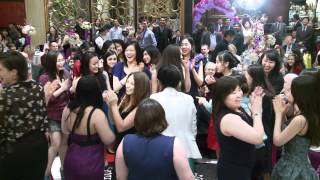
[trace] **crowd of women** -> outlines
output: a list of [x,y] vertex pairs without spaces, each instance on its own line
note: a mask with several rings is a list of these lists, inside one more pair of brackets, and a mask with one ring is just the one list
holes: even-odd
[[[50,50],[42,56],[42,69],[35,75],[35,69],[30,64],[30,54],[13,51],[0,54],[0,78],[2,87],[0,97],[0,179],[50,179],[53,159],[59,154],[62,166],[61,173],[65,179],[103,179],[105,163],[104,157],[105,151],[116,154],[114,178],[121,179],[194,179],[193,160],[202,158],[195,140],[197,135],[196,124],[206,118],[210,118],[208,137],[208,146],[216,152],[218,159],[217,174],[219,180],[280,179],[314,180],[319,178],[308,157],[310,145],[319,146],[320,142],[320,100],[318,95],[320,82],[320,74],[316,71],[298,71],[291,71],[291,65],[302,57],[293,50],[285,64],[276,49],[265,50],[256,64],[243,66],[234,54],[228,50],[219,52],[214,62],[208,61],[206,57],[194,53],[194,42],[191,36],[181,36],[180,46],[168,45],[161,54],[156,47],[151,46],[141,49],[138,43],[134,41],[125,44],[120,40],[111,41],[103,45],[102,51],[98,56],[86,41],[78,48],[70,49],[71,54],[68,58],[51,45]],[[283,147],[281,155],[276,147]],[[287,67],[286,75],[280,70]]]

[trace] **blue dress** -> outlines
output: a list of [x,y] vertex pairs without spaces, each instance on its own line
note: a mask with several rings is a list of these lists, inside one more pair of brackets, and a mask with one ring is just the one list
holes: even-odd
[[178,180],[178,178],[174,168],[173,159],[173,153],[174,137],[165,136],[160,134],[156,136],[147,138],[136,134],[129,134],[124,137],[123,144],[123,153],[125,162],[128,168],[128,180],[140,180],[144,179],[155,180]]
[[310,140],[302,136],[297,135],[292,139],[288,143],[284,145],[282,156],[273,169],[271,179],[274,180],[320,180],[314,169],[311,165],[309,160],[308,155],[310,144]]

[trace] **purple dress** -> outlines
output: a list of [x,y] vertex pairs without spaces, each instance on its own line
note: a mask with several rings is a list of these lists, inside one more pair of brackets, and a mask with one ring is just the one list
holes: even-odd
[[[64,163],[64,175],[65,179],[70,180],[104,180],[104,146],[98,134],[90,135],[90,129],[88,128],[88,135],[79,135],[74,133],[74,128],[69,136],[68,143],[68,147]],[[89,116],[87,127],[89,127],[91,115],[94,110],[93,108]]]

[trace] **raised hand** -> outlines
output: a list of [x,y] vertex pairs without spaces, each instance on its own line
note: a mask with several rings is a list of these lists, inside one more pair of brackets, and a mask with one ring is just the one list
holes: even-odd
[[251,104],[250,109],[252,114],[260,114],[261,116],[262,112],[262,99],[264,95],[264,91],[262,87],[256,87],[254,91],[251,93],[250,98],[250,106]]
[[205,77],[205,81],[207,85],[210,85],[215,83],[216,81],[214,77],[210,75],[208,75]]
[[103,92],[103,97],[104,101],[109,105],[107,106],[112,106],[117,105],[118,99],[118,98],[115,92],[111,90],[107,90]]
[[60,83],[61,88],[65,91],[69,89],[70,87],[70,80],[68,79],[63,81]]
[[286,102],[282,99],[284,98],[279,95],[275,97],[274,96],[273,103],[275,114],[282,115],[286,114],[289,108],[289,105],[284,103]]

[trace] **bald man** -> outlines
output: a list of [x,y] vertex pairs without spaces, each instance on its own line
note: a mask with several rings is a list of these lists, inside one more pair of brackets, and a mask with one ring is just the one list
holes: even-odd
[[284,92],[289,90],[290,93],[291,91],[291,85],[294,78],[298,77],[299,76],[293,73],[289,73],[285,75],[284,78],[284,86],[282,91],[286,96],[286,92]]

